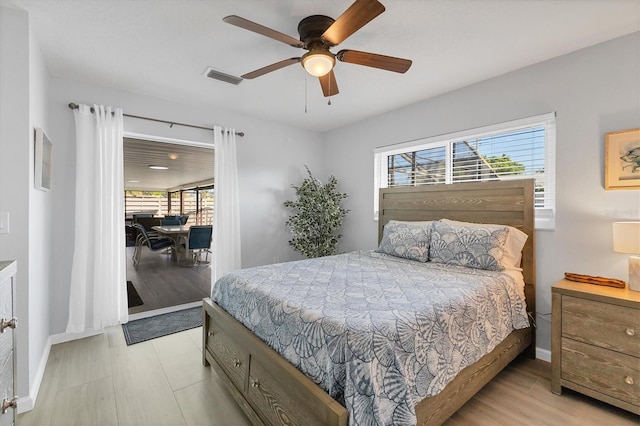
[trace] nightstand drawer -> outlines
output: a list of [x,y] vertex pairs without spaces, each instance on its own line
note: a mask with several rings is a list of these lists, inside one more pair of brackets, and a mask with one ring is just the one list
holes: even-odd
[[562,338],[562,379],[566,380],[640,407],[640,358],[635,357],[604,349],[569,339]]
[[562,295],[562,336],[632,355],[640,357],[640,316],[637,309]]

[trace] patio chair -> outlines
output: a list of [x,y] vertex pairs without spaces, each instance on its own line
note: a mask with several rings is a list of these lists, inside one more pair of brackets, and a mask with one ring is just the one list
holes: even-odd
[[[212,226],[191,226],[188,233],[187,244],[182,246],[192,254],[192,259],[184,260],[180,262],[180,266],[191,267],[196,267],[196,266],[209,264],[208,255],[211,244],[212,236]],[[206,253],[206,257],[203,262],[200,258],[203,252]]]
[[138,231],[133,257],[133,266],[137,269],[140,261],[142,249],[145,245],[152,251],[158,251],[167,248],[175,247],[175,241],[170,238],[161,238],[149,236],[144,226],[136,223],[134,226]]
[[138,218],[148,218],[153,217],[153,214],[151,213],[135,213],[131,216],[133,216],[133,221],[136,222]]

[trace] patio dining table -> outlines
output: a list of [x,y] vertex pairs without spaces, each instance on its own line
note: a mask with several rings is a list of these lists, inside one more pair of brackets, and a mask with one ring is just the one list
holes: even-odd
[[153,226],[152,229],[162,236],[170,238],[174,240],[175,244],[175,248],[172,252],[172,256],[173,260],[180,260],[188,258],[188,254],[186,249],[182,245],[183,241],[185,243],[188,236],[190,225],[182,225],[178,226]]

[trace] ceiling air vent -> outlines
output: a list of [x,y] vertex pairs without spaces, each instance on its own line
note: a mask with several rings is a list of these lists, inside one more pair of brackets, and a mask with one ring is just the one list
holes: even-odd
[[232,84],[236,85],[240,84],[243,80],[242,78],[224,73],[220,71],[216,70],[209,66],[205,71],[204,76],[221,81]]

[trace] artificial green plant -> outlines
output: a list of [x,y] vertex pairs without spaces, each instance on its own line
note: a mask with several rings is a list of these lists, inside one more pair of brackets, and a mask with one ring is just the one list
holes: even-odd
[[328,182],[324,184],[312,175],[307,166],[308,178],[304,179],[300,185],[292,185],[296,192],[297,200],[284,202],[284,207],[292,209],[292,213],[286,223],[292,232],[292,237],[289,243],[294,249],[309,258],[327,256],[336,254],[338,241],[342,236],[338,232],[348,211],[341,206],[342,200],[347,199],[347,194],[337,191],[338,181],[333,175],[329,177]]

